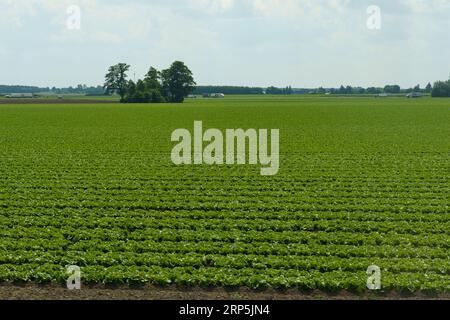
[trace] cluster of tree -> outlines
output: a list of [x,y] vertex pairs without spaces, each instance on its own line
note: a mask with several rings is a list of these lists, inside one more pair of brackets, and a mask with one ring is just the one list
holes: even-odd
[[265,94],[274,94],[272,95],[281,94],[288,95],[293,94],[293,90],[291,86],[289,86],[285,88],[279,88],[271,86],[272,87],[268,87],[265,92],[267,93]]
[[450,97],[450,79],[447,81],[439,81],[435,82],[431,92],[432,97]]
[[432,89],[432,87],[431,83],[428,83],[426,87],[423,90],[418,83],[414,88],[410,88],[402,90],[401,91],[401,92],[406,93],[416,92],[421,93],[431,93]]
[[156,103],[167,102],[182,103],[185,97],[194,91],[196,85],[192,73],[186,65],[180,61],[176,61],[167,69],[159,71],[152,67],[148,71],[143,80],[133,81],[128,79],[129,64],[121,63],[110,67],[105,77],[105,82],[104,87],[107,93],[115,93],[120,96],[121,102],[128,103]]
[[238,95],[242,94],[244,95],[259,94],[263,94],[265,89],[258,87],[233,86],[197,86],[194,91],[193,93],[199,95],[203,94],[222,93],[228,95]]

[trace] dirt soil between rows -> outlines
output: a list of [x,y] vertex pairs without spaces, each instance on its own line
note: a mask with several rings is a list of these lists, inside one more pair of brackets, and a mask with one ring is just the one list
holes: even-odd
[[57,284],[40,285],[36,284],[0,284],[0,300],[426,300],[450,300],[450,294],[428,294],[420,292],[412,294],[403,294],[391,292],[367,292],[360,294],[344,291],[332,293],[315,290],[307,292],[303,292],[293,289],[282,291],[269,289],[261,291],[247,288],[228,289],[222,288],[201,288],[195,287],[191,288],[174,286],[164,287],[151,286],[139,287],[130,287],[126,286],[112,287],[102,285],[82,286],[80,290],[69,290],[64,286]]

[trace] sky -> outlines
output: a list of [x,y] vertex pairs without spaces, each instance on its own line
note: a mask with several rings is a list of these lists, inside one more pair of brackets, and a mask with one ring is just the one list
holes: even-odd
[[409,87],[419,84],[423,87],[429,82],[448,79],[450,74],[450,0],[178,0],[0,0],[0,84],[60,87],[80,84],[101,85],[108,67],[119,62],[131,64],[130,78],[142,78],[151,65],[159,69],[167,68],[174,60],[184,61],[193,72],[198,85],[222,85],[316,87],[335,87],[346,85],[367,87],[394,84]]

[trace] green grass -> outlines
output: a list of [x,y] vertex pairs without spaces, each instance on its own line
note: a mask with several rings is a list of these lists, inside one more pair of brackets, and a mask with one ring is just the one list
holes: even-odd
[[[358,98],[247,96],[231,96],[224,99],[187,100],[183,105],[0,105],[0,281],[65,282],[65,265],[74,264],[82,268],[84,283],[141,283],[216,286],[237,286],[337,290],[365,290],[367,266],[374,264],[382,268],[382,285],[386,290],[413,291],[424,290],[450,292],[450,99]],[[172,130],[179,128],[192,129],[194,120],[202,120],[205,128],[280,128],[281,164],[279,174],[273,177],[260,176],[259,166],[174,166],[170,160]]]

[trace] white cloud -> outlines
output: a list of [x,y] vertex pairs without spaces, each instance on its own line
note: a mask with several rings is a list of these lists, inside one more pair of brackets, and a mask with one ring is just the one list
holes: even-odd
[[248,0],[255,10],[267,14],[274,15],[281,14],[287,16],[301,16],[307,14],[312,14],[315,16],[320,16],[324,14],[328,14],[331,12],[336,13],[341,11],[350,4],[350,0]]
[[36,1],[30,0],[31,1],[23,0],[0,0],[0,24],[7,25],[11,27],[22,27],[27,17],[34,16],[36,13],[34,6]]
[[94,33],[91,38],[94,41],[98,41],[106,43],[117,44],[119,44],[123,42],[123,38],[120,36],[116,34],[105,32],[100,31],[95,33]]
[[450,7],[450,0],[404,0],[405,4],[415,13],[421,13],[432,12],[437,10],[441,10],[445,7]]
[[209,14],[215,14],[224,12],[229,10],[233,8],[234,6],[234,0],[189,0],[190,5],[195,9],[203,11]]

